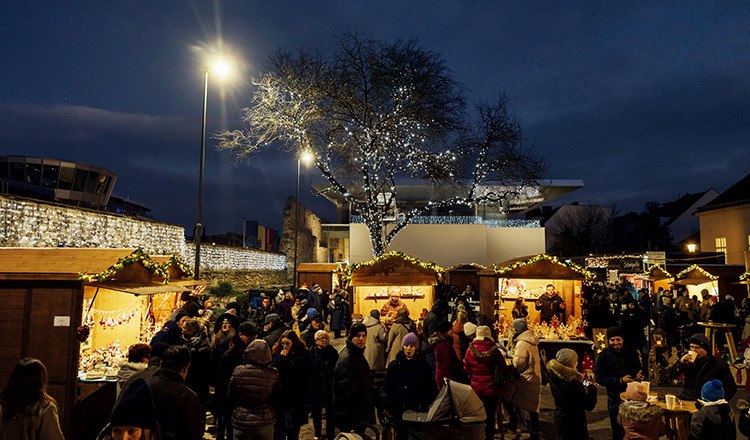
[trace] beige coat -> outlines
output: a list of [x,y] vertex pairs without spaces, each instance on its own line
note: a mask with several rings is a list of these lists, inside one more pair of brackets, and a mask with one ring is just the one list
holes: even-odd
[[382,371],[386,369],[386,356],[385,345],[387,341],[388,333],[386,328],[376,319],[371,316],[366,316],[362,323],[367,327],[367,340],[364,355],[372,371]]
[[58,413],[56,405],[45,400],[39,404],[39,407],[33,411],[34,415],[11,420],[2,420],[2,412],[0,409],[0,438],[6,439],[23,440],[64,440],[59,423]]
[[401,351],[401,344],[404,336],[408,334],[411,330],[411,322],[408,318],[401,322],[398,320],[394,322],[389,331],[388,336],[388,340],[386,349],[388,356],[386,363],[386,368],[392,361],[396,359],[396,355]]
[[512,364],[519,372],[521,376],[518,380],[504,385],[501,392],[504,399],[509,401],[515,406],[528,411],[539,412],[541,399],[541,372],[540,357],[538,347],[538,339],[532,330],[526,330],[516,338],[516,344],[512,352]]

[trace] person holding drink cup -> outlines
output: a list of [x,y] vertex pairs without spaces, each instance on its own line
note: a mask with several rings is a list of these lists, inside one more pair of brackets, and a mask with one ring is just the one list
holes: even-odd
[[673,377],[677,377],[681,372],[685,374],[683,391],[676,397],[682,400],[688,400],[695,401],[700,397],[701,387],[706,383],[714,379],[718,379],[722,382],[726,399],[731,399],[737,391],[736,384],[728,365],[723,359],[709,355],[710,347],[709,340],[702,334],[698,333],[689,337],[689,351],[681,357],[673,372]]
[[622,330],[618,327],[610,327],[607,331],[607,339],[610,347],[605,348],[597,357],[594,371],[597,382],[606,387],[608,398],[607,404],[613,436],[613,440],[622,440],[624,436],[624,429],[618,422],[619,408],[622,400],[620,394],[626,390],[628,383],[643,380],[641,361],[635,351],[625,346]]

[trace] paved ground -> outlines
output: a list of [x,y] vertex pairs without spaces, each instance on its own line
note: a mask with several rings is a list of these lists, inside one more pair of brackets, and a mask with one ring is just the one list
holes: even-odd
[[[606,405],[607,399],[605,389],[600,386],[596,408],[587,414],[588,425],[590,437],[595,440],[611,440],[610,424]],[[542,398],[540,419],[542,438],[546,440],[556,440],[553,421],[554,402],[549,387],[545,385],[542,389]],[[307,425],[303,426],[300,433],[300,440],[313,440],[313,431],[311,420]],[[680,387],[653,387],[652,390],[661,394],[670,393],[679,393]],[[741,388],[731,402],[733,409],[738,400],[748,398],[748,393]],[[507,440],[521,440],[529,438],[528,432],[516,435],[507,434],[503,437]],[[332,339],[333,345],[338,349],[344,346],[344,339]],[[207,432],[204,439],[214,439],[214,436]],[[745,438],[738,431],[737,438]],[[495,438],[500,439],[499,433]]]

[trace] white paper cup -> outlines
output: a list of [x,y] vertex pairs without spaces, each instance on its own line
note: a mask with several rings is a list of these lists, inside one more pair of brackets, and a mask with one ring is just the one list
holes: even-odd
[[676,397],[677,396],[668,394],[666,395],[665,396],[665,400],[667,408],[674,408],[676,404]]
[[646,381],[641,381],[643,382],[640,382],[643,392],[648,396],[650,392],[650,382]]
[[690,362],[694,362],[696,360],[697,356],[697,352],[691,350],[687,352],[690,357]]

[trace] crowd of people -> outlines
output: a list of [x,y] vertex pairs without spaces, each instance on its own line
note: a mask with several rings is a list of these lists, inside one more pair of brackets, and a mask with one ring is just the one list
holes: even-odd
[[[529,328],[528,311],[522,299],[514,304],[510,340],[501,344],[471,308],[474,291],[451,289],[414,320],[407,305],[396,295],[361,319],[352,321],[345,290],[330,296],[317,286],[252,298],[247,310],[233,300],[222,312],[213,313],[189,294],[183,296],[181,306],[147,344],[133,344],[119,372],[117,400],[109,422],[98,439],[202,439],[209,413],[216,422],[216,439],[297,440],[302,426],[312,419],[315,439],[333,439],[337,432],[358,431],[377,420],[399,440],[407,438],[408,431],[401,421],[405,411],[425,412],[448,380],[469,384],[482,402],[486,413],[485,440],[493,439],[498,425],[510,432],[528,431],[531,439],[541,439],[539,418],[542,385],[548,382],[555,403],[554,422],[558,440],[588,439],[587,415],[597,403],[597,387],[605,387],[613,439],[634,438],[657,439],[666,432],[660,408],[650,402],[640,383],[644,378],[643,352],[645,319],[656,319],[663,326],[666,306],[672,304],[670,291],[658,291],[654,296],[625,287],[614,294],[593,289],[586,299],[588,319],[607,327],[608,347],[596,356],[593,381],[586,380],[578,367],[578,353],[568,348],[561,349],[546,363],[542,363],[537,335]],[[686,349],[674,369],[685,380],[679,399],[697,401],[702,408],[691,418],[691,438],[702,439],[718,435],[734,438],[735,420],[727,403],[738,389],[725,361],[711,354],[708,340],[699,332],[688,338]],[[0,439],[62,438],[54,400],[46,392],[46,370],[39,360],[20,360],[0,394]],[[565,314],[565,303],[550,285],[534,305],[548,321]],[[677,320],[682,306],[699,314],[708,298],[696,304],[686,298],[673,310]],[[721,301],[704,308],[709,317],[722,316]],[[340,353],[331,344],[331,338],[346,338]],[[746,413],[739,416],[740,428],[750,428],[750,420]],[[43,430],[42,438],[29,433]],[[502,411],[508,415],[503,426]]]

